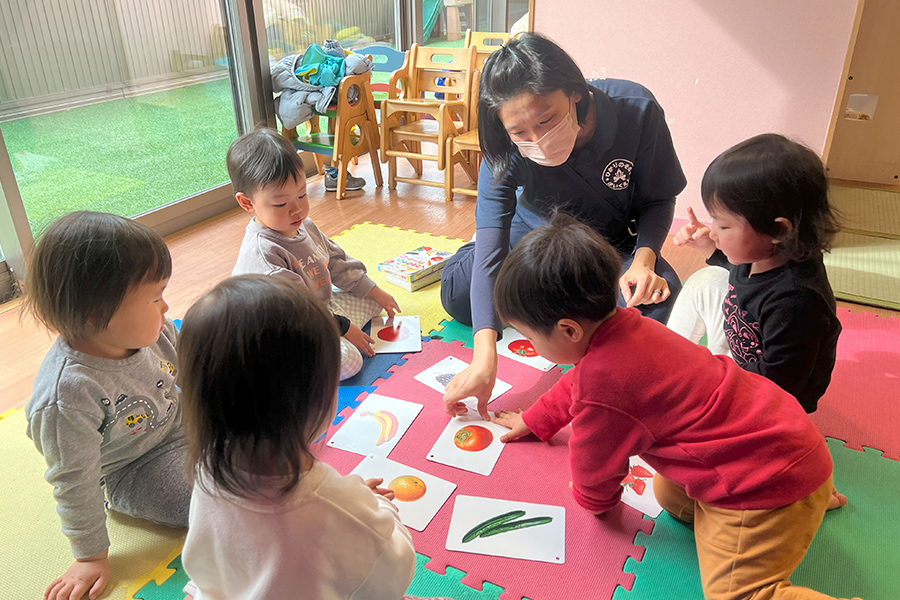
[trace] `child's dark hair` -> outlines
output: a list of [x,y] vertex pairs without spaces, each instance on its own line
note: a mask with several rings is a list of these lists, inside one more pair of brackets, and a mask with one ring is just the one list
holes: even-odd
[[600,321],[616,307],[621,266],[621,258],[614,248],[596,232],[573,217],[557,211],[548,225],[535,229],[520,240],[505,259],[496,281],[494,298],[498,313],[504,321],[515,321],[543,334],[549,334],[560,319]]
[[29,259],[26,308],[38,321],[67,341],[82,340],[105,330],[127,293],[139,285],[165,280],[171,276],[172,266],[169,250],[161,237],[148,226],[120,216],[101,212],[79,211],[61,217],[46,229]]
[[338,384],[340,363],[339,334],[333,318],[322,303],[303,286],[274,276],[244,275],[227,279],[205,294],[187,311],[179,340],[179,358],[186,433],[189,441],[189,462],[210,476],[217,486],[240,497],[253,497],[261,475],[277,475],[282,478],[281,493],[286,495],[296,487],[303,472],[304,461],[313,458],[309,447],[331,415]]
[[584,124],[590,104],[589,89],[577,64],[563,49],[548,38],[536,33],[525,33],[513,38],[489,56],[485,62],[479,85],[478,122],[480,146],[497,179],[506,172],[515,148],[499,117],[499,111],[506,102],[523,93],[542,96],[561,90],[570,97],[577,93],[581,96],[576,105],[577,122]]
[[[777,134],[762,134],[741,142],[719,155],[707,168],[701,184],[701,194],[706,209],[714,211],[717,206],[743,217],[756,232],[780,240],[775,252],[789,260],[804,261],[830,249],[833,237],[840,229],[838,213],[828,201],[828,182],[824,166],[818,155],[805,146]],[[793,225],[789,232],[775,220],[781,216]]]
[[241,192],[249,196],[263,188],[273,184],[282,186],[290,180],[298,181],[305,176],[303,164],[297,151],[289,140],[271,128],[259,128],[234,140],[227,153],[226,162],[228,171],[235,193]]

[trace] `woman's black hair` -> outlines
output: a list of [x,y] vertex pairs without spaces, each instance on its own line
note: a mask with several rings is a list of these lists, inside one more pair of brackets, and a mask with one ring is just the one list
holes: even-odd
[[179,363],[186,432],[189,443],[189,463],[211,478],[218,487],[240,497],[252,497],[258,489],[261,475],[278,475],[281,483],[278,492],[287,494],[297,487],[306,463],[313,458],[309,447],[331,418],[337,390],[340,364],[339,335],[333,317],[317,297],[299,284],[273,276],[244,275],[226,279],[198,300],[185,315],[179,342]]
[[548,38],[536,33],[525,33],[513,38],[489,56],[485,62],[479,84],[478,123],[480,146],[486,160],[490,164],[496,180],[500,178],[507,170],[515,148],[499,117],[499,111],[505,103],[523,93],[542,96],[561,90],[569,97],[579,93],[580,99],[576,104],[577,122],[584,124],[590,104],[589,89],[582,73],[575,61],[559,46]]
[[[744,218],[756,232],[777,239],[776,252],[789,260],[804,261],[830,249],[833,238],[840,228],[839,215],[828,199],[828,182],[824,166],[818,155],[807,147],[778,134],[762,134],[741,142],[719,155],[707,168],[701,184],[701,194],[705,207],[714,212],[717,206]],[[775,220],[783,217],[791,223],[790,231]]]
[[616,307],[621,266],[621,259],[617,251],[596,232],[573,217],[558,211],[548,225],[535,229],[520,240],[505,260],[496,280],[494,298],[499,316],[506,322],[515,321],[543,334],[549,334],[560,320],[565,318],[590,321],[601,321]]
[[25,309],[39,321],[67,341],[82,340],[104,330],[130,290],[142,284],[159,282],[171,277],[172,265],[169,250],[161,237],[148,226],[114,214],[88,211],[77,211],[63,216],[51,224],[43,234],[30,258]]

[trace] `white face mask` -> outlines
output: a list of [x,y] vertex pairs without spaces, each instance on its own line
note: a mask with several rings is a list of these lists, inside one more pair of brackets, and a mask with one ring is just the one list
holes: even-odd
[[553,167],[563,164],[572,153],[580,127],[572,117],[571,107],[566,116],[552,129],[535,142],[523,141],[514,141],[520,152],[523,156],[542,166]]

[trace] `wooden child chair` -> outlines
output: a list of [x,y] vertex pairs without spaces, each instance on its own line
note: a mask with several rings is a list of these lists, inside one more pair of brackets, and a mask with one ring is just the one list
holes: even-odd
[[[389,97],[381,103],[381,140],[382,160],[389,164],[388,182],[390,189],[396,189],[396,181],[442,188],[445,183],[416,177],[398,177],[396,163],[398,157],[406,158],[413,166],[417,175],[422,175],[421,160],[436,161],[439,170],[445,170],[445,154],[447,137],[467,131],[471,106],[471,80],[474,69],[475,48],[427,48],[414,44],[408,54],[405,66],[392,74],[389,86]],[[436,154],[423,153],[422,142],[434,143],[437,147]],[[443,100],[433,97],[434,92],[444,94]]]
[[[477,184],[479,167],[481,158],[477,119],[478,89],[485,60],[489,55],[509,40],[510,35],[506,33],[474,32],[467,30],[464,45],[476,48],[475,61],[475,68],[473,72],[469,121],[467,130],[458,134],[451,134],[446,141],[445,197],[447,201],[452,201],[454,192],[471,196],[477,196],[477,189],[454,187],[455,165],[460,163],[473,184]],[[494,41],[496,45],[489,44]]]
[[[371,155],[371,161],[376,186],[382,186],[383,182],[378,153],[379,137],[375,112],[370,85],[370,72],[361,74],[346,76],[341,79],[338,90],[335,96],[337,104],[324,113],[318,114],[309,121],[309,134],[302,136],[298,136],[295,129],[283,130],[283,134],[290,139],[296,148],[314,153],[318,171],[322,173],[322,156],[331,156],[331,166],[338,168],[336,198],[343,199],[346,195],[347,168],[352,160],[368,151]],[[319,123],[321,117],[329,118],[328,133],[322,133]],[[350,91],[355,86],[358,92],[355,102],[350,102]]]

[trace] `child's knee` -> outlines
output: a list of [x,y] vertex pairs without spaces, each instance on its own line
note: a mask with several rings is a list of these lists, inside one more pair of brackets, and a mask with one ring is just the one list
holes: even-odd
[[354,376],[360,371],[363,363],[362,353],[350,342],[345,338],[341,337],[341,365],[339,378],[342,381]]
[[654,477],[653,484],[654,494],[658,502],[663,509],[675,518],[688,523],[692,523],[694,519],[695,501],[688,496],[683,487],[669,480],[657,473]]

